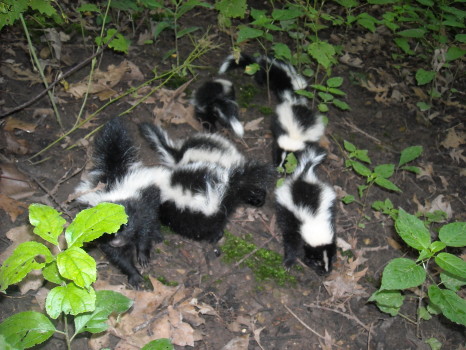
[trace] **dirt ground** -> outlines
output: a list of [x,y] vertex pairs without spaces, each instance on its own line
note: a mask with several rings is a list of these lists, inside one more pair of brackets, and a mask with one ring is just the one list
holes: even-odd
[[[388,198],[396,205],[411,213],[439,208],[449,213],[449,221],[465,221],[465,139],[464,107],[439,103],[436,107],[439,115],[428,122],[415,111],[416,96],[407,81],[414,78],[406,75],[418,63],[414,58],[399,69],[392,68],[385,44],[389,41],[384,32],[372,34],[355,31],[351,33],[328,32],[333,44],[359,45],[363,48],[355,54],[363,61],[360,69],[340,62],[331,75],[344,77],[345,101],[352,107],[349,113],[330,107],[324,144],[329,154],[320,175],[335,187],[340,198],[349,193],[358,198],[358,186],[364,184],[364,179],[345,167],[346,154],[343,150],[343,140],[348,140],[361,149],[367,149],[373,165],[398,162],[400,151],[409,146],[423,145],[423,155],[413,163],[423,170],[420,175],[399,171],[390,179],[404,192],[397,194],[372,186],[363,207],[359,204],[338,204],[337,235],[351,246],[351,255],[339,253],[331,276],[320,277],[307,267],[290,272],[298,279],[296,285],[279,286],[273,281],[257,281],[249,268],[227,263],[213,255],[210,244],[190,241],[174,234],[165,234],[165,241],[154,248],[151,265],[143,274],[176,282],[186,295],[193,295],[210,310],[197,322],[186,320],[195,335],[194,347],[175,345],[176,349],[221,349],[232,340],[238,343],[224,349],[430,349],[425,340],[435,337],[443,344],[442,349],[465,349],[465,327],[458,326],[440,316],[416,325],[406,318],[388,316],[366,300],[379,287],[382,270],[390,259],[402,256],[415,257],[397,238],[391,219],[370,209],[371,202]],[[0,122],[1,192],[23,203],[23,208],[0,210],[0,253],[12,243],[6,235],[11,230],[28,224],[27,205],[37,202],[48,204],[73,217],[81,209],[74,201],[66,202],[85,171],[92,143],[85,136],[107,120],[129,108],[136,98],[130,95],[112,104],[94,119],[36,158],[30,158],[63,134],[51,113],[48,99],[44,98]],[[4,111],[27,101],[41,91],[41,85],[32,82],[33,72],[22,33],[17,27],[3,29],[0,35],[1,74],[0,79],[0,109]],[[242,140],[225,130],[218,131],[232,140],[247,157],[271,160],[270,115],[262,113],[264,107],[274,108],[275,100],[268,100],[266,91],[241,72],[233,72],[226,77],[234,82],[239,97],[252,85],[256,91],[247,107],[241,107],[241,120],[246,124],[252,121]],[[111,64],[118,66],[127,59],[143,73],[142,81],[132,76],[129,81],[119,81],[112,89],[118,94],[151,78],[154,66],[160,72],[176,63],[174,56],[162,61],[163,54],[174,45],[168,32],[154,45],[132,45],[127,56],[106,50],[98,66],[105,72]],[[240,207],[230,221],[227,230],[240,238],[251,232],[255,244],[282,253],[280,234],[275,226],[273,198],[270,193],[266,205],[259,209]],[[231,38],[213,28],[211,40],[222,45],[197,61],[196,75],[184,92],[186,101],[193,90],[209,77],[215,77],[217,68],[229,52]],[[154,121],[163,109],[159,92],[152,99],[125,115],[146,164],[155,164],[157,159],[137,133],[137,123]],[[17,312],[40,308],[37,288],[22,294],[15,286],[0,298],[0,321]],[[54,90],[65,130],[69,130],[74,124],[83,100],[73,96],[60,85]],[[59,63],[64,71],[93,54],[76,32],[68,42],[63,43],[63,54],[69,61]],[[99,261],[99,279],[116,286],[125,285],[127,280],[94,249],[90,252]],[[163,124],[171,135],[180,137],[196,132],[183,118],[178,125],[165,119]],[[190,20],[203,28],[216,23],[215,15],[197,9]],[[109,99],[92,93],[85,109],[85,116],[94,112]],[[400,313],[416,320],[417,299],[407,299]],[[62,349],[66,346],[58,335],[36,348],[45,349]],[[85,67],[67,79],[69,83],[78,82],[88,74],[89,68]],[[72,349],[91,349],[87,337],[78,337]],[[146,315],[147,319],[162,314],[167,308],[167,301]],[[454,88],[464,93],[466,89],[465,73],[456,80]],[[192,47],[188,41],[182,41],[180,56],[185,57]],[[242,48],[249,53],[258,52],[260,48],[251,41]],[[447,140],[453,130],[458,139],[456,143]],[[362,77],[373,84],[362,84],[358,77]],[[112,337],[109,344],[116,344],[118,338]],[[19,75],[20,70],[32,75]],[[6,192],[10,187],[18,193]],[[47,73],[53,77],[55,68]]]

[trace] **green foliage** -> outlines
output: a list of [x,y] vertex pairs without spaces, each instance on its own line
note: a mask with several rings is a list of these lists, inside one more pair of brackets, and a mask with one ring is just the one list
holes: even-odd
[[[427,319],[437,313],[432,310],[440,311],[445,317],[458,324],[466,325],[466,300],[462,299],[457,293],[460,287],[466,284],[466,262],[453,254],[443,251],[449,247],[463,247],[466,240],[466,223],[458,222],[445,225],[440,229],[439,240],[432,242],[431,234],[423,221],[399,208],[395,223],[396,230],[402,240],[409,246],[418,251],[419,256],[417,260],[405,258],[397,258],[390,261],[384,269],[380,289],[373,294],[369,300],[375,302],[380,310],[394,316],[398,314],[403,302],[401,292],[413,288],[427,288],[428,294],[423,298],[428,299],[429,307],[420,309],[423,319]],[[441,271],[440,278],[433,271]],[[418,295],[422,295],[422,292],[414,292]]]
[[174,350],[174,347],[169,339],[165,338],[161,338],[161,339],[154,340],[145,345],[141,350]]
[[[71,337],[65,332],[68,343],[77,334],[83,332],[99,333],[107,329],[105,322],[111,313],[123,313],[131,307],[132,301],[119,293],[108,291],[94,291],[92,284],[97,279],[96,261],[81,248],[84,243],[92,241],[107,233],[114,233],[128,220],[123,206],[111,203],[101,203],[95,207],[81,211],[65,230],[66,248],[60,247],[58,238],[65,228],[66,220],[53,208],[39,204],[32,204],[29,208],[29,219],[34,228],[33,232],[42,239],[57,246],[59,252],[56,256],[42,243],[34,241],[20,243],[0,268],[0,291],[5,292],[10,285],[20,282],[31,270],[41,270],[45,279],[57,285],[46,295],[45,310],[50,318],[55,319],[60,316],[73,315],[75,323],[75,334]],[[37,312],[27,311],[9,317],[0,324],[0,334],[8,345],[14,348],[29,348],[50,338],[57,330],[46,315]]]
[[289,284],[295,284],[296,280],[294,276],[290,275],[283,266],[283,260],[281,255],[273,251],[263,248],[259,248],[254,244],[250,242],[250,237],[243,239],[235,236],[228,232],[225,232],[226,243],[221,247],[223,254],[223,260],[229,263],[242,261],[241,265],[249,267],[252,271],[255,277],[260,281],[267,280],[274,280],[278,285],[283,286]]
[[[277,167],[277,171],[282,174],[287,175],[292,174],[295,170],[298,164],[298,161],[295,155],[291,152],[292,153],[288,153],[284,161],[284,166],[282,167]],[[276,188],[280,187],[284,183],[285,177],[282,177],[277,180]]]
[[46,16],[51,17],[57,15],[57,11],[52,5],[53,0],[4,0],[0,2],[0,31],[5,26],[12,25],[21,15],[25,13],[29,10],[35,11]]

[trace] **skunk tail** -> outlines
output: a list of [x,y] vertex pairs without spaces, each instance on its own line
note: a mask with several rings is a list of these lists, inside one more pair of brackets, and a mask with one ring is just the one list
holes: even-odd
[[241,53],[238,59],[233,56],[235,55],[230,55],[225,59],[220,68],[218,72],[219,74],[223,74],[231,70],[238,68],[244,68],[249,65],[257,62],[254,58],[248,55]]
[[321,163],[326,157],[326,151],[321,147],[316,144],[313,144],[306,149],[298,155],[298,160],[299,164],[295,171],[292,175],[298,176],[311,177],[315,177],[314,172],[314,168]]
[[162,128],[148,123],[144,123],[140,125],[140,131],[143,136],[148,142],[151,148],[160,154],[163,162],[168,165],[174,165],[177,161],[177,157],[179,153],[179,148],[176,144]]
[[124,177],[129,172],[130,168],[138,162],[138,153],[137,148],[133,145],[133,141],[121,119],[117,117],[108,122],[96,136],[94,142],[94,150],[93,154],[94,168],[102,177],[97,180],[106,183],[108,188]]

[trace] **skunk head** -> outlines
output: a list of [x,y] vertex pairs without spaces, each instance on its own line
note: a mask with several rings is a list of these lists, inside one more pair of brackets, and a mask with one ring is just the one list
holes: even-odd
[[332,243],[320,246],[314,247],[310,246],[306,244],[304,248],[305,254],[303,261],[304,263],[316,271],[317,274],[321,275],[325,275],[331,272],[332,268],[332,264],[335,259],[336,255],[336,244],[332,242]]
[[263,206],[266,198],[267,190],[272,183],[276,175],[275,169],[270,165],[248,160],[242,167],[237,170],[237,174],[233,177],[232,186],[231,188],[236,191],[240,198],[241,202],[257,207]]

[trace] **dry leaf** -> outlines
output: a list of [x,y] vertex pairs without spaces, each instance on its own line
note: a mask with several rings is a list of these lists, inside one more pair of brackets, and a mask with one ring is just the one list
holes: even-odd
[[9,257],[19,244],[29,241],[33,240],[34,236],[32,232],[32,227],[28,225],[23,225],[11,229],[6,233],[6,237],[12,242],[0,255],[0,263],[2,263]]
[[29,145],[27,141],[23,139],[19,139],[15,137],[12,133],[5,133],[6,145],[6,149],[10,152],[14,154],[18,154],[23,155],[28,153],[30,149],[29,150]]
[[432,163],[428,163],[428,164],[423,167],[424,166],[419,166],[420,172],[419,174],[416,174],[416,178],[419,179],[427,178],[429,180],[433,182],[433,177],[432,179],[433,171],[433,167]]
[[264,349],[261,344],[260,339],[260,333],[266,328],[264,327],[260,327],[262,328],[255,329],[253,333],[254,339],[261,349],[264,350]]
[[463,154],[463,152],[464,150],[457,148],[455,149],[451,149],[449,153],[450,157],[455,161],[460,164],[460,160],[464,162],[466,162],[466,158]]
[[445,200],[444,199],[444,195],[439,195],[432,201],[431,206],[429,210],[431,213],[437,210],[444,211],[447,215],[447,219],[451,219],[453,215],[453,211],[450,203]]
[[265,118],[261,117],[246,123],[244,127],[244,130],[247,131],[253,131],[258,130],[260,129],[259,125],[262,121]]
[[249,341],[249,334],[231,339],[226,345],[221,348],[221,350],[246,350],[248,349]]
[[363,61],[358,57],[352,57],[347,51],[344,55],[339,58],[339,61],[342,63],[352,67],[361,68],[363,67]]
[[[19,63],[15,63],[11,60],[4,60],[0,66],[0,72],[10,78],[14,80],[24,81],[28,81],[32,84],[42,83],[42,79],[40,77],[38,73],[32,72],[30,70],[23,67]],[[52,81],[48,81],[49,83]]]
[[5,195],[1,194],[0,195],[0,209],[4,210],[9,216],[11,221],[14,223],[15,222],[17,217],[22,214],[27,207],[26,203],[15,200]]
[[445,140],[439,144],[446,148],[456,148],[460,146],[461,145],[466,143],[466,134],[462,132],[457,133],[454,128],[450,129]]
[[29,133],[34,132],[37,126],[36,124],[28,123],[13,117],[8,117],[10,118],[7,118],[4,126],[4,130],[11,132],[15,130],[15,129],[19,129]]

